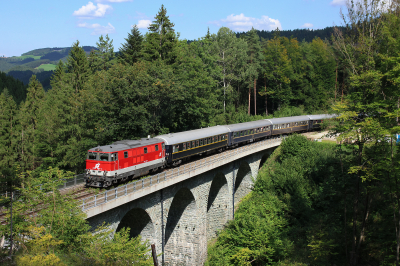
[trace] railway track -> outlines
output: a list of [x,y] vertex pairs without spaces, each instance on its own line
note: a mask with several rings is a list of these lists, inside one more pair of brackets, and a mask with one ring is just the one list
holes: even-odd
[[[133,185],[129,188],[125,185],[144,179],[149,176],[142,176],[142,177],[125,181],[111,186],[107,188],[88,188],[83,184],[79,184],[72,186],[60,189],[61,194],[72,193],[72,196],[76,199],[83,202],[83,200],[92,197],[96,197],[96,195],[102,192],[113,190],[110,193],[110,199],[114,197],[118,197],[118,195],[132,192],[136,189]],[[199,165],[203,159],[208,157],[211,155],[217,155],[224,156],[224,154],[229,152],[235,149],[227,149],[221,152],[215,151],[202,156],[198,155],[192,157],[190,161],[183,162],[178,167],[164,169],[152,174],[159,174],[163,176],[171,176],[178,171],[179,173],[180,169],[183,173],[187,169],[191,169],[196,167],[196,164]],[[0,212],[0,223],[4,224],[6,215],[4,212],[4,207],[1,207]],[[97,201],[98,205],[107,200],[107,198],[103,199],[99,198]],[[27,214],[28,215],[33,215],[38,211],[34,211]],[[114,195],[111,193],[114,192]]]

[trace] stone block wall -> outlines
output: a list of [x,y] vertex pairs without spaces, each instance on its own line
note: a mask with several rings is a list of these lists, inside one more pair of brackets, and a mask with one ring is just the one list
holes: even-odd
[[241,159],[173,185],[169,187],[123,205],[119,207],[87,219],[93,228],[105,222],[115,231],[119,230],[123,227],[130,227],[132,238],[140,234],[143,240],[148,239],[150,244],[156,244],[157,253],[164,251],[164,255],[157,258],[160,266],[164,258],[165,265],[202,265],[207,257],[207,241],[217,236],[217,232],[222,230],[227,221],[233,218],[234,204],[238,204],[242,198],[252,190],[253,178],[256,178],[262,157],[271,153],[266,150]]

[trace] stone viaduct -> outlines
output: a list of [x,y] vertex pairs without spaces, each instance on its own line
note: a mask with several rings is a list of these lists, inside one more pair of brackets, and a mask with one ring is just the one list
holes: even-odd
[[167,179],[161,174],[154,177],[146,187],[142,179],[130,186],[109,191],[105,196],[98,195],[96,199],[87,200],[83,205],[84,210],[87,214],[90,225],[94,228],[104,222],[108,223],[115,232],[124,227],[131,227],[131,237],[141,235],[143,240],[149,240],[149,244],[155,244],[157,253],[163,253],[158,257],[159,265],[202,265],[207,257],[207,242],[215,237],[228,221],[234,217],[235,206],[243,197],[249,193],[261,165],[281,142],[280,138],[253,143],[249,145],[205,158],[204,165],[201,161],[193,162],[189,165],[182,166],[178,169],[171,170],[179,173],[172,178]]

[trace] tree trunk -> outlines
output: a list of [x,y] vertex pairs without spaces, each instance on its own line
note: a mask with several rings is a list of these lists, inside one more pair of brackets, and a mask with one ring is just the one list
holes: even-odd
[[267,94],[266,81],[266,77],[264,77],[265,89],[265,110],[266,116],[268,116],[267,101]]
[[249,84],[248,100],[248,114],[250,117],[250,111],[251,97],[251,84]]
[[361,230],[357,247],[356,251],[355,260],[355,266],[358,262],[359,255],[361,247],[361,243],[364,241],[365,237],[366,223],[367,223],[370,211],[370,207],[372,202],[372,197],[370,197],[368,191],[367,193],[365,203],[366,206],[365,207],[364,217]]
[[338,69],[338,61],[337,63],[336,69],[336,73],[335,88],[335,102],[336,102],[337,88],[337,83]]
[[256,112],[256,79],[254,79],[254,115],[258,114]]

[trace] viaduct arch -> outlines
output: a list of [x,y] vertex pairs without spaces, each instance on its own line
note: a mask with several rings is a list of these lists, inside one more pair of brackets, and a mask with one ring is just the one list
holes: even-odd
[[131,227],[131,238],[141,235],[143,240],[148,240],[156,245],[157,253],[164,253],[158,257],[159,264],[170,265],[202,265],[207,257],[207,242],[217,236],[227,222],[234,217],[234,208],[241,199],[251,191],[253,183],[257,176],[261,161],[265,161],[275,148],[269,148],[236,160],[163,189],[88,218],[89,223],[93,228],[101,225],[104,221],[109,224],[110,228],[115,232],[124,227]]

